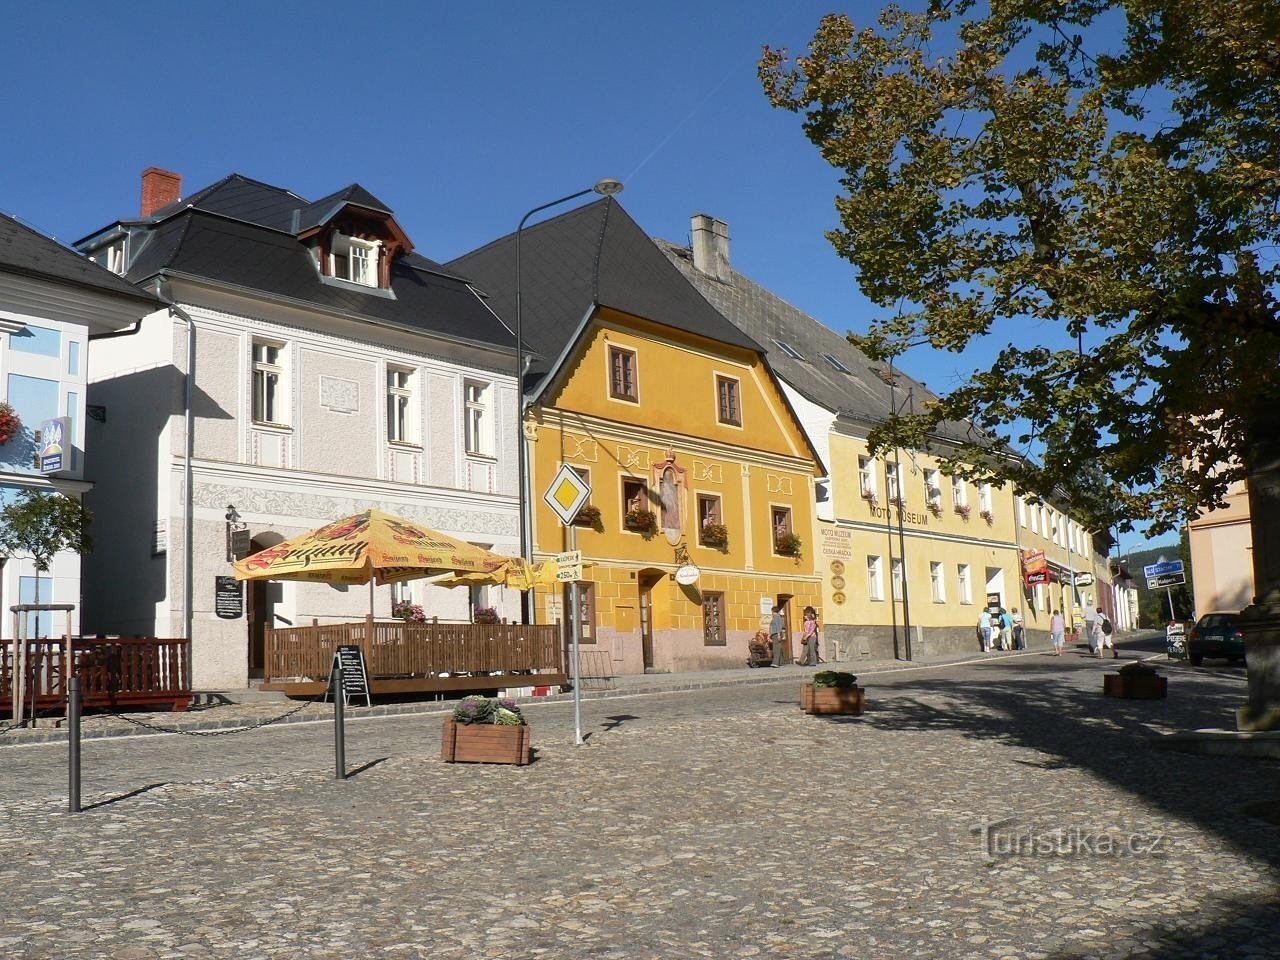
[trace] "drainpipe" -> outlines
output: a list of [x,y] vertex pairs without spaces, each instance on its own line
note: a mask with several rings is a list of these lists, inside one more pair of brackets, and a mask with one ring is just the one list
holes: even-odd
[[193,565],[193,499],[192,484],[193,478],[192,463],[194,440],[193,393],[195,350],[195,331],[193,318],[168,296],[167,282],[157,279],[156,294],[166,305],[170,311],[185,322],[187,337],[186,370],[184,392],[184,441],[183,462],[184,494],[182,506],[183,514],[183,535],[184,541],[182,618],[184,635],[188,642],[192,641]]

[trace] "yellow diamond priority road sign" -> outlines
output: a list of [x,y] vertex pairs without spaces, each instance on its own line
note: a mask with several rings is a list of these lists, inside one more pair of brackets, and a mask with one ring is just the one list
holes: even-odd
[[563,464],[544,494],[544,500],[552,509],[565,525],[569,525],[590,496],[591,488],[571,467]]

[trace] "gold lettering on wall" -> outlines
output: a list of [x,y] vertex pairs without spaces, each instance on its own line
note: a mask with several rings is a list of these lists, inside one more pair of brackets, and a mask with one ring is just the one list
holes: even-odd
[[767,490],[770,494],[776,493],[790,496],[792,493],[792,478],[787,476],[782,476],[770,473],[766,474]]
[[626,447],[620,444],[617,449],[617,459],[621,468],[625,470],[632,470],[647,471],[652,463],[650,453],[647,449]]
[[693,465],[694,480],[698,482],[710,482],[719,484],[723,483],[723,466],[718,463],[707,463],[702,461],[694,460]]
[[564,448],[563,459],[567,461],[574,460],[594,463],[598,461],[599,447],[598,441],[587,437],[580,437],[570,434],[565,434],[563,441]]

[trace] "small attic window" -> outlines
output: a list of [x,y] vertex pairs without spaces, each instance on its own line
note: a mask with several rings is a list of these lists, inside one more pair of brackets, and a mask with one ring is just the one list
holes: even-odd
[[370,241],[335,233],[330,256],[330,266],[331,274],[334,278],[366,286],[374,287],[378,286],[378,255],[380,245],[378,241]]
[[100,247],[89,254],[89,259],[113,273],[121,276],[125,271],[124,240],[120,239]]
[[847,368],[839,359],[832,355],[823,353],[822,356],[834,370],[847,374],[852,374],[852,371]]
[[788,356],[793,359],[800,361],[804,361],[805,357],[789,344],[785,342],[774,339],[771,341]]

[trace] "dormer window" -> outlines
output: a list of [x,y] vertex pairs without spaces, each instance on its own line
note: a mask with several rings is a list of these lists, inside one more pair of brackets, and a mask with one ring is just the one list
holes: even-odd
[[366,286],[374,287],[378,286],[378,254],[380,245],[378,241],[370,241],[335,233],[330,256],[330,266],[331,274],[334,278]]
[[89,259],[115,274],[122,275],[125,271],[124,240],[120,239],[101,247],[89,254]]

